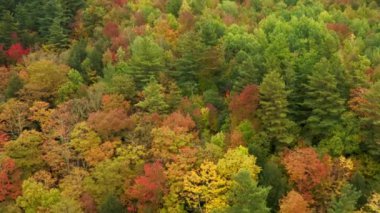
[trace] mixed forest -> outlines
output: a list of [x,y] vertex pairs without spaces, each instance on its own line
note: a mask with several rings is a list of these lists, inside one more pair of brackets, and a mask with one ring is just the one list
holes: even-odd
[[101,213],[148,212],[173,213],[189,212],[200,213],[380,213],[380,0],[0,0],[0,213]]

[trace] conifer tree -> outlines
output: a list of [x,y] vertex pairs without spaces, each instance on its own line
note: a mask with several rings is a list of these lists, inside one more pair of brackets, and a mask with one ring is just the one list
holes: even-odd
[[250,172],[245,170],[241,170],[236,176],[230,193],[228,199],[230,206],[226,209],[225,213],[238,213],[242,212],[259,213],[263,213],[270,212],[270,209],[266,205],[266,199],[268,195],[270,188],[268,187],[264,188],[258,186],[256,181],[251,178]]
[[144,100],[143,100],[136,104],[136,106],[141,108],[147,111],[152,113],[155,112],[166,112],[169,107],[167,103],[165,102],[164,87],[155,80],[152,78],[149,84],[146,85],[143,90]]
[[282,145],[291,145],[294,141],[295,137],[290,131],[295,127],[295,123],[288,118],[288,104],[287,97],[289,93],[286,89],[285,82],[277,71],[272,71],[267,74],[264,78],[262,83],[260,86],[260,106],[258,114],[261,121],[263,131],[267,133],[270,138],[276,142],[279,142],[279,144],[273,144],[279,149]]
[[347,184],[342,187],[339,197],[334,197],[330,205],[330,208],[326,211],[329,213],[351,213],[355,212],[356,208],[356,204],[361,194],[359,191],[355,190],[351,184]]
[[154,42],[151,38],[147,37],[137,37],[134,41],[131,46],[132,56],[130,62],[130,73],[135,79],[136,85],[138,88],[142,88],[145,85],[150,81],[151,77],[155,77],[160,71],[164,71],[164,50]]
[[309,81],[306,85],[306,98],[304,101],[304,106],[310,109],[311,111],[306,121],[306,125],[308,132],[311,136],[318,137],[323,137],[329,135],[334,126],[338,125],[341,115],[345,111],[344,104],[345,101],[341,98],[339,91],[337,87],[337,82],[336,78],[332,72],[333,69],[330,63],[326,59],[322,59],[319,63],[315,64],[314,71],[308,78]]
[[67,47],[67,46],[69,42],[68,36],[63,27],[61,21],[59,17],[55,17],[57,18],[54,18],[53,22],[49,28],[48,42],[54,47],[60,49]]

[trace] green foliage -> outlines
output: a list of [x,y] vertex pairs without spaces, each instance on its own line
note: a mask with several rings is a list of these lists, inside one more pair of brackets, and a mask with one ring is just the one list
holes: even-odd
[[290,146],[294,143],[295,139],[295,135],[292,131],[295,125],[288,117],[288,104],[287,97],[289,93],[286,89],[285,84],[282,78],[278,72],[273,71],[269,73],[265,76],[261,85],[260,86],[260,100],[259,117],[261,121],[263,129],[274,142],[274,144],[278,149],[286,146]]
[[143,91],[144,99],[135,105],[149,112],[162,112],[160,113],[166,112],[169,106],[168,105],[165,101],[164,90],[163,86],[157,83],[157,81],[153,80],[150,83],[145,86]]
[[339,197],[334,197],[331,202],[330,207],[327,212],[330,213],[351,213],[355,212],[356,208],[355,206],[356,206],[357,201],[360,196],[360,191],[359,193],[356,189],[355,190],[351,184],[347,184],[342,187]]
[[224,212],[236,213],[240,212],[261,213],[270,212],[270,209],[266,205],[266,199],[268,195],[270,188],[266,187],[266,188],[258,186],[256,181],[251,177],[250,172],[242,170],[238,173],[237,173],[233,183],[231,191],[228,196],[229,206]]
[[307,119],[306,124],[309,131],[309,135],[316,137],[323,138],[331,133],[331,130],[340,122],[341,116],[345,109],[344,104],[345,100],[341,98],[339,91],[337,87],[337,81],[332,69],[330,62],[325,59],[315,65],[315,70],[309,77],[309,81],[306,87],[307,89],[306,94],[307,98],[305,100],[303,104],[311,110],[309,117]]
[[26,177],[30,176],[34,172],[42,168],[45,164],[42,158],[42,152],[40,147],[42,144],[44,139],[41,133],[34,130],[26,131],[22,132],[18,138],[10,143],[6,147],[6,154],[10,157],[15,160],[17,166],[23,170],[23,176]]
[[103,202],[100,208],[100,213],[122,213],[124,212],[123,207],[119,200],[113,195],[111,195],[107,197],[106,201]]
[[152,77],[156,77],[159,72],[163,72],[165,68],[164,59],[164,50],[154,42],[152,38],[148,37],[137,37],[133,42],[131,46],[131,50],[132,54],[129,64],[130,65],[129,70],[130,75],[134,77],[136,84],[137,88],[141,88],[146,85],[150,81]]

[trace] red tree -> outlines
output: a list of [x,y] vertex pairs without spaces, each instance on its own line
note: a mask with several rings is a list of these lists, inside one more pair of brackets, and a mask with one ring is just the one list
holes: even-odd
[[13,44],[6,52],[7,56],[12,60],[19,62],[22,58],[24,55],[28,55],[29,53],[29,49],[24,49],[20,43],[15,43],[17,44]]
[[311,190],[324,180],[326,180],[329,176],[331,168],[330,168],[328,155],[321,160],[315,150],[312,148],[306,147],[308,148],[300,148],[287,152],[283,157],[282,161],[289,175],[290,180],[297,184],[296,185],[298,190],[308,202],[314,200],[311,194]]
[[119,26],[117,24],[112,22],[108,22],[104,27],[103,31],[104,35],[110,38],[113,38],[119,36]]
[[127,196],[135,200],[137,200],[137,204],[138,212],[144,212],[149,209],[153,210],[157,210],[158,206],[163,195],[165,191],[165,185],[166,177],[164,169],[161,163],[156,161],[156,162],[149,164],[145,164],[144,169],[145,175],[137,177],[134,181],[134,185],[127,192]]
[[8,198],[14,199],[21,194],[21,183],[22,185],[21,177],[21,173],[18,168],[17,168],[14,160],[10,158],[5,158],[7,159],[4,159],[1,165],[0,178],[0,201],[3,201]]
[[174,131],[179,133],[188,132],[194,129],[195,127],[195,123],[189,115],[183,115],[182,113],[178,112],[174,112],[171,114],[164,120],[162,125],[168,127]]
[[251,120],[254,118],[259,102],[259,89],[257,85],[247,85],[240,94],[235,94],[237,95],[232,96],[229,106],[229,108],[231,112],[232,123],[237,125],[241,120],[247,119]]

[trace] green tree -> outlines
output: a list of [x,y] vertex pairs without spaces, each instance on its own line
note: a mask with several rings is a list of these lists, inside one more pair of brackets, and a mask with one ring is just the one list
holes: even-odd
[[69,39],[66,31],[62,25],[62,21],[59,17],[55,17],[57,18],[54,18],[52,23],[49,28],[49,34],[47,38],[48,39],[48,43],[53,46],[53,47],[58,49],[62,49],[67,47],[69,43]]
[[260,86],[260,106],[258,112],[259,117],[261,122],[263,131],[267,133],[268,137],[273,140],[275,140],[275,147],[279,149],[285,146],[290,146],[295,140],[295,136],[292,130],[294,129],[295,123],[288,118],[288,104],[287,97],[289,93],[286,89],[285,83],[279,73],[275,71],[272,71],[265,76],[261,85]]
[[308,78],[309,80],[306,86],[306,98],[304,101],[304,106],[310,109],[311,111],[306,121],[306,128],[310,136],[320,139],[325,137],[331,134],[331,130],[341,121],[341,116],[345,109],[344,105],[345,101],[341,96],[337,87],[337,80],[333,73],[333,68],[327,59],[323,59],[315,65],[313,73]]
[[59,202],[61,198],[60,193],[58,189],[50,189],[50,190],[45,188],[42,183],[37,182],[31,178],[24,181],[22,187],[23,192],[22,196],[18,197],[16,202],[18,206],[24,209],[26,213],[33,213],[41,211],[47,211],[51,210],[51,207]]
[[351,213],[355,212],[356,208],[356,204],[358,200],[361,195],[359,191],[357,191],[351,184],[347,184],[342,187],[342,188],[339,196],[334,197],[331,202],[330,205],[329,209],[326,211],[329,213]]
[[145,86],[143,91],[144,99],[135,105],[149,112],[166,112],[169,106],[168,105],[165,100],[164,89],[162,85],[158,83],[157,82],[156,80],[152,79],[150,83]]
[[167,11],[177,17],[178,17],[178,14],[180,9],[182,5],[182,0],[169,0],[166,7]]
[[84,81],[82,77],[79,72],[73,69],[71,69],[68,73],[68,82],[64,83],[58,90],[58,93],[59,101],[65,101],[75,96],[78,92],[81,86],[83,86]]
[[113,195],[109,195],[103,203],[101,204],[99,213],[123,213],[124,211],[123,207],[118,198]]
[[246,213],[263,213],[270,212],[270,209],[266,205],[266,199],[268,195],[270,188],[268,187],[259,187],[248,171],[242,170],[238,173],[237,173],[231,190],[228,194],[228,201],[229,205],[224,212],[231,213],[237,213],[241,212]]
[[202,43],[199,35],[192,32],[190,32],[185,34],[180,37],[177,45],[176,50],[178,57],[175,62],[175,71],[171,73],[176,79],[180,88],[181,88],[185,95],[190,95],[198,91],[198,82],[199,74],[202,70],[204,58],[203,60],[203,56],[205,53],[206,49],[203,43]]
[[131,49],[132,55],[129,63],[130,65],[129,69],[131,76],[133,76],[135,80],[137,88],[141,88],[148,83],[152,77],[157,77],[158,73],[164,71],[165,66],[164,65],[164,50],[149,37],[138,37],[132,42]]
[[45,164],[45,163],[42,157],[42,153],[41,146],[44,140],[44,139],[41,133],[33,130],[29,131],[24,131],[16,140],[11,142],[6,145],[6,154],[10,157],[16,161],[16,165],[22,169],[23,175],[24,177],[28,177],[30,175],[34,172],[42,168]]

